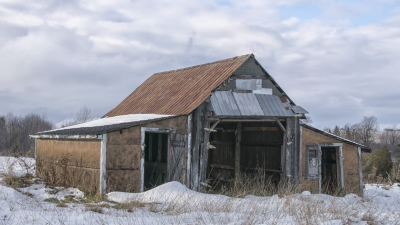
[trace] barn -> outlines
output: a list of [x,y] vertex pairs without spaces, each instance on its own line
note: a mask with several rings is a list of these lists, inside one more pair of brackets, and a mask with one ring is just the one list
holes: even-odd
[[102,194],[112,191],[143,191],[169,181],[178,181],[193,190],[201,190],[209,179],[232,180],[239,176],[251,175],[258,171],[262,171],[274,181],[302,184],[305,189],[321,192],[321,187],[327,182],[346,190],[354,189],[354,181],[359,188],[353,193],[362,190],[362,173],[360,169],[360,151],[371,151],[368,147],[332,135],[301,121],[308,112],[300,106],[296,105],[266,70],[258,63],[253,54],[249,54],[204,64],[155,74],[150,77],[119,104],[100,119],[86,123],[43,132],[31,136],[35,141],[37,176],[51,183],[76,187],[89,192],[98,192]]

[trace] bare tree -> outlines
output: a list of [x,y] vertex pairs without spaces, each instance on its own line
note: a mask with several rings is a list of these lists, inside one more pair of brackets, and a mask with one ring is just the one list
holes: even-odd
[[54,127],[52,123],[47,120],[45,115],[41,116],[33,113],[23,116],[15,116],[9,112],[5,117],[0,117],[0,152],[11,152],[21,154],[25,154],[34,149],[34,140],[30,139],[28,135],[37,133],[41,131],[48,130],[52,129]]
[[368,146],[372,145],[370,144],[375,141],[376,136],[379,126],[378,122],[376,117],[372,116],[370,117],[364,117],[363,119],[360,123],[359,122],[361,139],[364,145]]
[[92,118],[91,110],[85,105],[76,113],[75,122],[77,124],[84,123],[90,121]]

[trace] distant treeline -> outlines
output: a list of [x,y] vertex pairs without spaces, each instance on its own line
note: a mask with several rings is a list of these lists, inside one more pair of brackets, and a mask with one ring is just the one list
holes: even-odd
[[400,129],[396,129],[396,125],[389,129],[379,130],[379,124],[376,117],[372,116],[370,117],[364,117],[362,121],[358,123],[352,124],[347,124],[342,127],[336,126],[333,129],[329,128],[324,128],[324,130],[333,134],[362,144],[370,147],[374,150],[380,150],[385,144],[389,152],[391,152],[393,157],[400,152],[399,144],[400,142]]
[[[46,118],[46,116],[33,113],[28,114],[24,116],[16,116],[11,113],[6,114],[8,115],[0,115],[0,155],[4,155],[13,156],[13,155],[32,156],[34,155],[34,139],[30,139],[29,135],[35,134],[39,132],[54,129],[55,125]],[[61,125],[61,127],[71,126],[73,125],[90,121],[93,117],[89,108],[84,106],[79,110],[78,110],[74,119],[70,121],[64,121]]]
[[29,135],[37,133],[41,131],[50,130],[54,128],[54,124],[46,119],[46,116],[33,113],[23,116],[16,116],[11,113],[4,116],[0,115],[0,154],[5,155],[34,155],[34,140],[30,139]]

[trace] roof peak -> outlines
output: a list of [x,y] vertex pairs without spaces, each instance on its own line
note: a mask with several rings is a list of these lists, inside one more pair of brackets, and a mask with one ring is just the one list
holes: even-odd
[[246,58],[246,61],[249,57],[250,58],[255,55],[252,53],[248,54],[242,55],[241,56],[237,56],[225,59],[219,60],[212,62],[201,64],[196,65],[182,68],[173,70],[166,71],[154,73],[153,75],[161,75],[161,74],[173,72],[186,70],[188,69],[192,69],[198,67],[205,66],[218,63],[224,62],[241,58]]

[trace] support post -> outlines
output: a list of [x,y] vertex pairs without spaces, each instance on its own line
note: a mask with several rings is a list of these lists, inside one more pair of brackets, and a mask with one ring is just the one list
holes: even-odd
[[360,192],[360,196],[363,196],[363,187],[362,172],[362,168],[361,153],[361,147],[358,147],[358,159],[359,175],[359,180]]
[[33,139],[35,140],[35,163],[36,161],[35,170],[35,177],[39,176],[38,175],[37,170],[38,172],[37,163],[37,138]]
[[292,168],[293,168],[292,163],[293,165],[292,156],[293,158],[292,151],[294,144],[295,141],[293,129],[293,122],[294,118],[287,118],[286,121],[286,135],[287,133],[286,139],[286,143],[284,143],[286,146],[286,179],[287,177],[289,182],[290,182],[292,177],[293,177]]
[[241,141],[242,123],[243,122],[239,122],[237,123],[236,134],[235,151],[234,158],[235,156],[234,170],[235,178],[239,178],[238,177],[240,173],[240,161],[241,147],[240,145]]
[[100,194],[103,195],[106,193],[106,153],[107,137],[107,133],[106,133],[102,135],[101,145],[100,164]]
[[210,128],[210,121],[207,115],[205,115],[203,119],[203,129],[204,127],[203,136],[203,141],[201,145],[200,160],[200,172],[199,170],[200,176],[200,188],[201,190],[206,182],[207,176],[207,167],[208,151],[207,144],[209,141],[210,131],[207,131],[206,128]]
[[159,133],[158,136],[158,157],[157,162],[160,163],[161,163],[162,146],[162,133]]
[[185,183],[187,188],[190,188],[190,179],[191,155],[191,148],[192,130],[192,114],[190,114],[187,119],[187,134],[188,132],[187,139],[187,172],[186,183]]
[[302,191],[302,161],[303,163],[302,158],[302,149],[303,151],[302,142],[302,126],[300,126],[299,145],[299,152],[298,173],[299,178],[300,192]]
[[342,145],[338,146],[339,148],[339,166],[340,172],[339,170],[340,174],[340,187],[343,191],[344,187],[344,178],[343,161],[343,156]]

